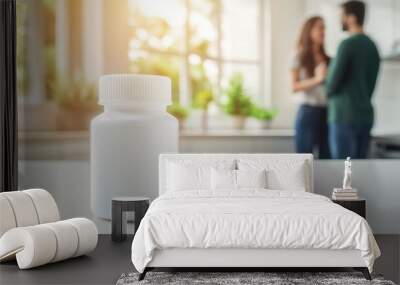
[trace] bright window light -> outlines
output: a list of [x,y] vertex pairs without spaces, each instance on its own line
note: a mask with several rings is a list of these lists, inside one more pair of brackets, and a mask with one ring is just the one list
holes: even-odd
[[266,87],[261,84],[263,69],[260,51],[263,45],[263,28],[260,24],[260,18],[264,12],[260,0],[129,0],[129,23],[132,30],[132,36],[129,47],[130,70],[136,73],[149,73],[170,76],[173,82],[173,99],[185,105],[191,105],[194,97],[203,92],[211,92],[216,99],[221,98],[226,83],[231,75],[238,72],[243,74],[247,93],[257,101],[263,101],[266,91],[261,89]]

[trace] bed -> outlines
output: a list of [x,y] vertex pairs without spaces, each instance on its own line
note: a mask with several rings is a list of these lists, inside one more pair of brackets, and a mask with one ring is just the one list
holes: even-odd
[[362,271],[366,278],[370,280],[374,262],[380,252],[368,223],[360,216],[334,203],[326,197],[313,193],[313,156],[308,154],[161,154],[159,161],[159,197],[154,200],[136,232],[132,245],[132,261],[136,269],[141,273],[138,279],[143,279],[147,271],[155,268],[212,267],[232,267],[242,271],[246,268],[295,267],[351,267]]

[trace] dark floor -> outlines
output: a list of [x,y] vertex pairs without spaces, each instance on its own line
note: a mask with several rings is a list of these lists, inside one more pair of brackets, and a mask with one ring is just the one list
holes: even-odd
[[27,270],[19,270],[15,262],[0,264],[0,285],[17,284],[115,284],[122,273],[135,271],[130,258],[131,239],[120,243],[115,243],[111,241],[111,236],[107,235],[100,235],[96,250],[87,256],[83,256]]
[[[135,271],[130,259],[130,251],[131,239],[121,243],[113,243],[109,235],[99,235],[99,243],[96,250],[88,256],[80,257],[28,270],[19,270],[15,262],[4,263],[0,265],[0,285],[13,284],[115,284],[121,274],[125,272]],[[400,274],[400,235],[377,235],[376,239],[382,251],[382,256],[375,262],[375,272],[383,274],[385,278],[393,281],[399,284]]]

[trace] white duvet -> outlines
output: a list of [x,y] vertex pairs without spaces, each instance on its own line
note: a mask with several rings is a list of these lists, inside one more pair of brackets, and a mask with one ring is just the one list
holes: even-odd
[[237,191],[221,191],[212,193],[207,191],[183,191],[166,193],[154,201],[143,219],[134,238],[132,246],[132,261],[137,270],[141,273],[151,260],[155,249],[176,248],[244,248],[339,249],[359,249],[367,267],[372,271],[374,260],[381,254],[367,222],[360,216],[334,203],[324,196],[305,192],[249,189]]

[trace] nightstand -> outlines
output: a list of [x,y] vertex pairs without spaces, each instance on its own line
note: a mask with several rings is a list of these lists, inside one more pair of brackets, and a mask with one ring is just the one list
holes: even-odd
[[345,200],[340,200],[332,199],[333,202],[340,205],[345,208],[356,213],[364,218],[366,218],[366,199]]
[[134,212],[135,217],[134,220],[135,228],[135,232],[137,231],[138,227],[148,208],[150,203],[150,198],[144,197],[114,197],[112,200],[112,240],[120,242],[126,239],[126,227],[127,221],[126,212]]

